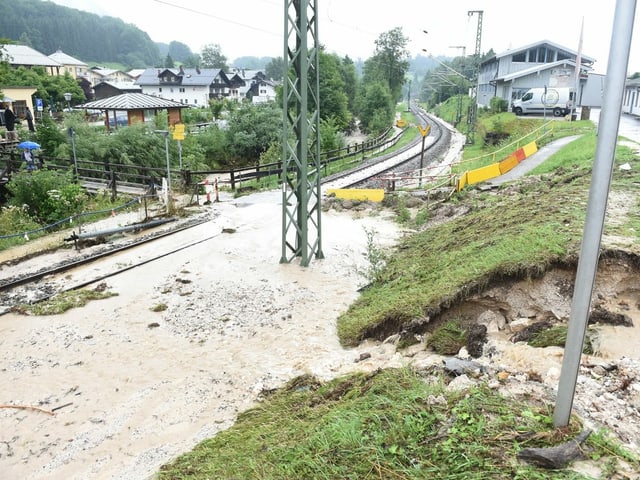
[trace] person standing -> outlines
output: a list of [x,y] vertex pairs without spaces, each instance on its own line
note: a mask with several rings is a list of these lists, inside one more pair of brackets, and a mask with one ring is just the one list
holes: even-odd
[[15,130],[16,117],[14,113],[8,105],[7,105],[4,112],[5,124],[7,131],[7,141],[17,141],[18,139]]
[[35,129],[33,120],[33,116],[29,108],[27,106],[25,113],[25,118],[27,122],[29,131],[35,132]]
[[23,150],[22,157],[26,164],[26,170],[30,173],[36,170],[36,166],[34,158],[32,153],[28,148],[24,148]]

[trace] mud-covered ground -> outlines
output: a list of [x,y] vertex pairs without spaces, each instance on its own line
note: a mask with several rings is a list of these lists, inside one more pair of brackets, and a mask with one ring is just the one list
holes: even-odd
[[[277,192],[224,201],[202,208],[210,220],[179,235],[154,243],[152,255],[160,258],[106,280],[107,288],[118,295],[57,316],[34,317],[10,313],[0,316],[0,404],[43,409],[0,408],[0,470],[6,479],[147,479],[164,463],[232,424],[237,414],[255,404],[262,391],[277,388],[296,375],[310,373],[324,379],[349,372],[412,364],[420,367],[441,366],[444,359],[427,351],[422,342],[398,352],[391,337],[387,342],[367,342],[354,349],[342,349],[335,335],[335,319],[356,297],[365,280],[359,273],[365,266],[367,230],[375,230],[378,244],[391,246],[402,233],[389,212],[373,207],[323,213],[323,260],[314,259],[309,267],[280,263],[280,206]],[[552,403],[560,371],[562,350],[556,347],[536,349],[510,339],[516,332],[545,317],[564,318],[569,307],[571,272],[557,270],[533,282],[497,285],[450,311],[452,315],[473,315],[486,325],[490,336],[482,357],[470,360],[483,367],[483,374],[467,372],[455,378],[451,388],[483,380],[509,394],[529,393]],[[575,401],[576,410],[594,428],[605,425],[633,449],[640,438],[640,361],[637,353],[639,316],[638,271],[631,263],[619,257],[608,262],[600,277],[596,298],[608,311],[620,311],[634,321],[634,326],[600,326],[599,355],[583,358]],[[91,265],[45,282],[71,284],[144,259],[151,253],[135,251],[121,254],[107,264]],[[162,258],[161,253],[187,244],[193,246]],[[73,255],[68,249],[48,255]]]

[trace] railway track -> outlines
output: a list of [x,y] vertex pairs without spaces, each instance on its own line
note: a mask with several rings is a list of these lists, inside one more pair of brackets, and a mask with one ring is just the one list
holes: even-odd
[[[42,268],[26,268],[17,275],[0,280],[0,315],[9,312],[14,305],[29,303],[35,303],[48,299],[61,292],[86,287],[123,272],[160,259],[214,238],[223,232],[208,234],[194,241],[183,242],[160,251],[152,248],[153,253],[101,271],[86,275],[84,280],[76,280],[72,285],[62,280],[70,272],[79,270],[99,261],[105,261],[109,258],[139,248],[199,226],[211,220],[210,214],[184,222],[177,222],[179,226],[166,229],[161,229],[131,240],[110,241],[101,248],[93,249],[88,253],[81,253],[73,258]],[[422,138],[418,136],[416,140],[397,152],[366,161],[354,169],[334,175],[324,180],[322,185],[322,189],[355,187],[366,188],[380,188],[380,176],[416,168],[421,157]],[[425,154],[429,152],[428,158],[433,161],[447,149],[450,135],[448,128],[436,119],[420,109],[416,109],[414,113],[422,124],[431,124],[431,130],[425,142]],[[45,253],[39,265],[48,264]]]
[[[353,188],[385,188],[380,178],[395,173],[400,173],[420,168],[420,163],[422,155],[422,138],[418,136],[415,140],[399,151],[369,160],[352,169],[332,175],[321,181],[323,193],[330,189]],[[449,146],[451,135],[449,128],[438,119],[428,114],[423,109],[416,108],[412,110],[420,123],[430,125],[431,129],[425,140],[423,168],[436,161],[445,154]]]

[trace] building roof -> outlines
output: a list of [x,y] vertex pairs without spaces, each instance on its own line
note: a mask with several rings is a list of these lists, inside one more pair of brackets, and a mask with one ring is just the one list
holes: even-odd
[[[510,49],[498,54],[496,54],[495,58],[501,58],[509,55],[513,55],[526,50],[543,45],[548,45],[554,48],[559,50],[563,50],[577,57],[578,52],[556,43],[548,40],[542,40],[530,44],[512,49]],[[596,60],[592,57],[581,53],[581,63],[593,64]]]
[[138,77],[135,83],[139,85],[152,86],[161,86],[165,84],[160,82],[160,75],[165,72],[169,71],[177,77],[182,77],[181,85],[188,86],[208,86],[214,83],[215,78],[221,75],[227,80],[226,74],[221,69],[193,68],[172,69],[168,68],[161,69],[153,68],[148,68]]
[[103,86],[110,86],[116,89],[120,90],[137,91],[141,92],[141,86],[137,85],[132,81],[101,81],[93,87],[94,89]]
[[104,110],[158,110],[172,108],[188,108],[189,106],[174,101],[148,95],[141,93],[125,93],[123,94],[99,100],[88,102],[77,106],[77,108]]
[[87,66],[87,64],[65,53],[58,49],[56,52],[50,55],[49,54],[49,58],[61,64],[66,65]]
[[134,79],[136,79],[143,73],[145,69],[133,69],[126,72],[126,73]]
[[[496,80],[509,81],[530,75],[530,74],[539,72],[563,65],[569,66],[575,70],[576,62],[573,60],[566,59],[558,61],[549,63],[539,64],[535,64],[534,66],[504,75],[496,77],[495,81]],[[583,66],[581,70],[591,70],[591,68]]]
[[56,67],[60,67],[63,65],[56,61],[32,48],[24,45],[6,44],[3,46],[8,58],[9,64],[13,66],[33,66]]

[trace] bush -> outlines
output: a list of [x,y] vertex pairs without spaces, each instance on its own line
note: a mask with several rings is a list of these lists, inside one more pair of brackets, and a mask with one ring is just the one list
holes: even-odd
[[495,114],[509,111],[508,110],[508,101],[497,96],[491,98],[490,103],[490,113]]
[[82,211],[87,203],[88,198],[79,184],[74,183],[72,173],[66,172],[39,170],[32,173],[23,172],[13,176],[7,186],[10,196],[9,205],[26,208],[27,214],[38,222],[44,224],[51,224]]

